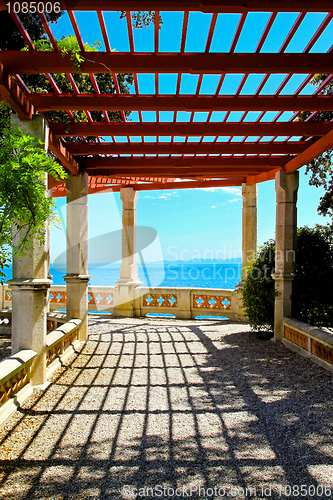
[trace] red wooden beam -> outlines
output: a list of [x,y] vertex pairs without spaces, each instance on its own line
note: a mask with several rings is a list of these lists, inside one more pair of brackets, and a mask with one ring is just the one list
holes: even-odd
[[129,180],[129,181],[124,180],[121,185],[104,186],[97,186],[88,190],[89,194],[95,192],[99,192],[111,188],[115,192],[120,191],[121,188],[129,186],[134,188],[137,191],[157,190],[184,189],[202,188],[215,187],[240,186],[247,180],[244,178],[237,179],[209,180],[187,181],[173,181],[165,183],[161,183],[155,182],[145,184],[139,183],[134,183]]
[[78,143],[70,142],[66,144],[66,148],[72,155],[83,155],[136,154],[229,154],[296,154],[300,153],[309,146],[308,142],[298,141],[291,142],[257,142],[229,143],[213,142],[191,143],[176,142],[170,143],[161,142],[130,143]]
[[14,80],[7,73],[3,65],[0,62],[0,94],[10,105],[18,116],[22,121],[31,119],[34,112],[34,107],[28,100],[26,96],[18,86]]
[[269,111],[333,111],[333,95],[309,96],[191,96],[169,96],[161,95],[155,96],[137,95],[93,94],[64,94],[60,95],[50,94],[29,94],[29,99],[38,111],[59,110],[69,109],[73,110],[108,111],[131,110],[144,111],[208,111],[258,111],[262,110]]
[[[191,176],[207,176],[217,174],[237,174],[242,175],[245,171],[248,175],[255,174],[277,167],[283,166],[286,162],[286,157],[282,156],[274,157],[270,156],[264,157],[204,157],[200,156],[194,157],[168,157],[148,158],[142,157],[138,158],[100,157],[86,158],[81,161],[81,165],[86,171],[90,172],[108,170],[108,173],[96,174],[95,175],[146,175],[156,175],[160,177],[167,177],[170,171],[170,178],[177,174]],[[238,174],[241,170],[242,174]]]
[[303,166],[311,162],[315,158],[329,149],[333,148],[333,129],[330,132],[316,142],[310,146],[300,154],[291,160],[285,165],[285,169],[287,173],[292,173],[294,172]]
[[79,166],[77,162],[73,158],[66,148],[57,137],[55,137],[50,131],[49,140],[49,150],[57,157],[64,168],[74,175],[79,175]]
[[130,176],[161,177],[188,179],[194,179],[206,177],[217,179],[218,178],[228,178],[233,179],[243,177],[241,178],[246,178],[250,175],[256,175],[271,170],[273,166],[268,166],[266,167],[242,167],[244,168],[220,167],[216,168],[212,167],[199,167],[171,168],[173,167],[156,168],[141,167],[134,169],[130,169],[113,167],[97,168],[88,168],[84,170],[89,174],[87,175],[97,176],[101,176],[105,175],[113,177],[118,176],[126,177]]
[[[177,73],[210,74],[239,73],[243,74],[252,73],[332,73],[333,63],[333,53],[304,53],[300,54],[290,53],[187,53],[183,54],[179,53],[150,53],[90,52],[88,57],[86,52],[80,52],[84,60],[80,66],[83,73],[151,73]],[[51,73],[72,73],[76,70],[69,55],[64,56],[57,51],[35,51],[1,51],[0,60],[5,66],[9,73],[28,74]]]
[[[208,180],[186,181],[181,182],[177,181],[159,182],[153,181],[149,183],[138,183],[134,181],[123,179],[120,184],[114,184],[112,180],[106,184],[97,184],[93,186],[91,184],[88,188],[88,194],[91,194],[99,192],[108,191],[118,192],[121,188],[131,186],[137,191],[160,190],[201,188],[218,187],[241,186],[246,180],[245,176],[237,179]],[[62,184],[57,186],[53,187],[53,197],[61,197],[66,196],[66,189],[64,184]]]
[[[108,11],[113,10],[117,11],[128,10],[136,11],[140,10],[181,11],[185,10],[192,11],[223,13],[237,12],[241,13],[250,11],[269,12],[283,11],[288,12],[328,12],[332,10],[332,4],[331,0],[295,0],[291,1],[283,0],[250,0],[180,0],[126,0],[60,0],[61,10],[91,11],[96,10]],[[0,10],[7,10],[7,6],[8,0],[0,0]],[[10,0],[11,7],[15,3],[22,5],[25,0]],[[52,1],[53,4],[58,2]]]
[[137,123],[125,123],[113,122],[109,123],[101,122],[89,123],[85,122],[77,123],[51,123],[50,126],[55,135],[60,136],[174,136],[202,136],[206,135],[211,136],[321,136],[325,135],[332,130],[333,126],[331,122],[300,122],[278,122],[270,123],[266,122],[242,123],[229,122],[221,123],[157,123],[153,122]]

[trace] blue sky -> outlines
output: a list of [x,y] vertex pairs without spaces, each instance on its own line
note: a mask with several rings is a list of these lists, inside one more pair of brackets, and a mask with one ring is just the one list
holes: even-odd
[[[157,230],[164,260],[187,259],[201,254],[202,258],[213,254],[219,258],[239,257],[241,250],[241,187],[229,188],[140,192],[137,207],[137,224],[151,226]],[[121,227],[119,193],[89,195],[89,236],[93,237]],[[258,245],[274,237],[275,215],[275,197],[274,180],[259,184],[258,211]],[[309,186],[304,167],[300,170],[300,188],[298,194],[298,226],[313,226],[317,223],[325,223],[325,219],[317,214],[318,202],[323,190]],[[242,34],[235,48],[235,52],[253,52],[269,17],[269,13],[250,13],[247,17]],[[185,50],[189,52],[200,52],[204,50],[212,14],[190,13],[188,33]],[[179,51],[183,14],[162,12],[163,24],[160,31],[160,51]],[[225,14],[219,15],[210,51],[228,52],[240,15]],[[310,13],[306,16],[287,48],[285,52],[297,52],[302,51],[326,15]],[[270,33],[262,49],[263,52],[277,52],[296,18],[296,13],[287,14],[283,13],[278,15]],[[119,51],[129,51],[126,20],[119,20],[119,13],[104,13],[111,47]],[[83,40],[90,43],[100,40],[104,51],[103,39],[95,13],[77,12],[76,16]],[[154,50],[154,31],[152,27],[134,31],[135,51],[149,52]],[[65,249],[64,230],[53,229],[51,233],[51,261]],[[332,21],[310,52],[325,52],[332,44],[333,27]],[[66,12],[52,29],[57,39],[74,33]],[[161,94],[174,94],[177,75],[159,75],[159,90]],[[184,94],[195,94],[198,75],[183,75],[180,92]],[[227,75],[219,94],[232,94],[240,82],[242,75]],[[204,75],[200,94],[214,94],[219,79],[216,75]],[[138,75],[140,93],[155,93],[154,75]],[[250,75],[241,93],[250,94],[255,91],[262,79],[262,75]],[[261,94],[274,92],[285,75],[271,75]],[[292,94],[304,79],[304,75],[294,75],[282,93]],[[146,260],[160,260],[161,255],[156,246],[147,253]],[[160,121],[172,121],[174,112],[160,112]],[[190,113],[178,112],[176,121],[189,121]],[[59,215],[65,215],[65,199],[58,199]],[[155,121],[155,113],[143,112],[143,121]],[[195,113],[194,121],[206,121],[207,113]],[[300,94],[311,94],[315,88],[308,84]],[[213,113],[211,121],[220,121],[225,113]],[[231,113],[227,121],[237,121],[240,113]],[[248,113],[246,121],[254,121],[259,113]],[[277,113],[267,113],[262,121],[270,121]],[[286,121],[292,113],[284,113],[278,121]],[[129,119],[138,122],[138,114],[134,111]],[[127,142],[127,138],[119,137],[116,141]],[[170,137],[161,137],[161,141],[169,141]],[[194,143],[201,138],[190,138]],[[144,138],[148,142],[157,138]],[[142,141],[134,136],[131,140]],[[176,141],[185,141],[180,136]],[[242,138],[233,138],[236,142]],[[220,141],[229,140],[221,137]]]

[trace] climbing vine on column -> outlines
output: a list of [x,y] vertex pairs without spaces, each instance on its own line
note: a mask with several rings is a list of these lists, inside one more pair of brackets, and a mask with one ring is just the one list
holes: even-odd
[[[62,167],[45,152],[41,141],[24,132],[10,120],[10,113],[2,112],[0,122],[0,282],[5,278],[4,267],[8,266],[11,257],[11,253],[13,232],[21,230],[21,235],[14,250],[18,255],[28,253],[34,238],[43,243],[45,230],[45,223],[55,219],[54,212],[54,203],[52,199],[45,196],[45,178],[49,174],[56,178],[64,179],[66,175]],[[1,103],[2,111],[5,105]]]

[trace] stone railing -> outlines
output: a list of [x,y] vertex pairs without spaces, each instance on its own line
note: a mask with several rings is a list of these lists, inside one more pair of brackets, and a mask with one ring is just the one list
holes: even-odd
[[189,288],[140,288],[140,315],[143,316],[153,313],[171,314],[178,318],[189,319],[193,319],[199,316],[214,316],[225,317],[235,321],[241,321],[244,319],[240,308],[238,290],[197,289]]
[[31,366],[36,353],[31,350],[22,350],[17,353],[6,358],[0,361],[0,425],[2,425],[8,420],[19,404],[23,402],[26,398],[32,394],[32,388],[30,384]]
[[333,334],[327,332],[319,328],[311,326],[294,319],[288,318],[283,318],[284,336],[282,342],[289,348],[303,356],[309,358],[318,364],[333,372]]
[[[19,404],[23,403],[26,398],[32,394],[33,388],[30,383],[31,369],[32,362],[36,355],[36,352],[29,350],[23,350],[0,361],[0,427],[6,423]],[[46,336],[46,354],[47,378],[49,378],[52,374],[67,358],[73,354],[75,346],[79,343],[78,337],[81,320],[73,319],[67,322],[62,315],[50,313],[51,321],[62,323]],[[7,310],[8,315],[12,312]]]
[[73,353],[73,349],[78,341],[79,329],[82,320],[73,319],[64,323],[49,333],[46,338],[47,358],[47,376],[49,377],[58,366]]
[[[135,311],[135,316],[145,316],[149,314],[170,314],[180,319],[193,319],[200,315],[211,316],[222,316],[234,321],[245,321],[240,303],[239,293],[237,289],[230,290],[182,288],[158,288],[138,287]],[[88,286],[88,311],[108,312],[117,316],[118,289],[114,286],[107,287],[99,286]],[[58,311],[66,310],[66,285],[55,285],[50,287],[49,298],[49,308],[51,312],[48,317],[50,332],[52,322],[59,321],[65,321]],[[3,307],[11,307],[11,292],[5,284],[2,291]]]

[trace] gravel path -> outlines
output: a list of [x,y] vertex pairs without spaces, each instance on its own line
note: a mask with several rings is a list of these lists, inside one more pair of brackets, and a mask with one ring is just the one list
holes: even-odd
[[82,350],[54,375],[53,382],[44,393],[36,393],[16,414],[0,435],[0,499],[79,499],[192,498],[209,499],[310,498],[314,499],[333,498],[333,411],[332,374],[289,351],[281,344],[259,339],[244,325],[215,321],[184,321],[153,319],[103,319],[94,315],[90,320],[90,337]]

